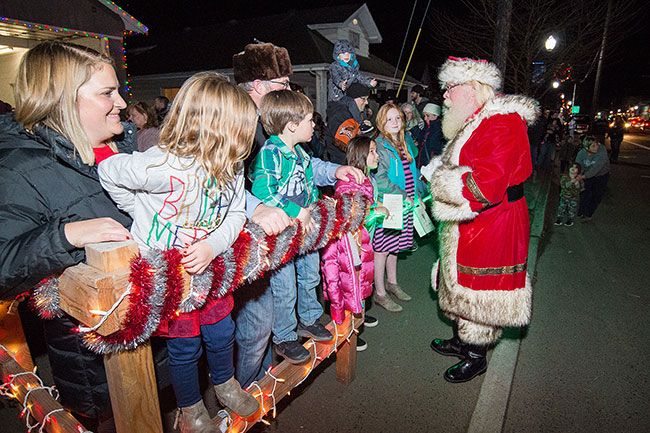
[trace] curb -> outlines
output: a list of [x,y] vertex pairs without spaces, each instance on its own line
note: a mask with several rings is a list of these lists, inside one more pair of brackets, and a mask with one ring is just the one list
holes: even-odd
[[[515,339],[502,339],[495,348],[490,359],[490,364],[482,384],[477,402],[471,417],[467,433],[501,433],[504,426],[509,397],[516,368],[521,339]],[[540,242],[543,234],[546,210],[551,182],[550,175],[542,181],[535,199],[534,216],[531,224],[530,239],[528,254],[528,265],[531,281],[535,275]],[[518,330],[517,336],[521,336],[521,330]]]

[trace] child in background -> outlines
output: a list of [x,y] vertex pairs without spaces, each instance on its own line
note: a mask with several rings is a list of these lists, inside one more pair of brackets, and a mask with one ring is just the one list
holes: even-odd
[[[332,319],[339,325],[344,321],[345,309],[355,314],[364,314],[364,299],[371,295],[374,276],[374,262],[370,233],[362,225],[356,233],[350,233],[338,240],[330,242],[323,250],[321,261],[321,266],[323,277],[325,299],[330,301],[330,310]],[[348,164],[361,170],[367,175],[378,166],[377,144],[370,138],[365,136],[357,136],[349,142],[346,155]],[[374,188],[369,178],[362,184],[358,184],[352,180],[336,182],[336,196],[346,193],[360,192],[373,202],[371,209],[380,214],[387,215],[387,211],[384,207],[376,206]],[[364,322],[365,327],[375,327],[378,323],[377,319],[371,316],[365,315]],[[366,342],[358,337],[357,342],[357,350],[361,351],[368,347]]]
[[[234,243],[245,222],[245,202],[243,162],[249,154],[257,123],[256,107],[248,95],[220,74],[205,72],[194,75],[183,84],[171,107],[160,135],[160,143],[143,153],[119,154],[105,160],[98,167],[101,183],[121,209],[129,213],[133,219],[131,232],[142,252],[179,248],[184,256],[181,262],[189,274],[200,274],[210,265],[211,261]],[[170,372],[179,410],[181,432],[218,432],[202,401],[199,384],[198,363],[205,345],[211,380],[219,401],[244,418],[257,413],[259,405],[252,395],[242,390],[234,377],[233,358],[234,323],[230,315],[234,303],[230,293],[220,298],[209,298],[201,309],[181,314],[176,318],[161,324],[158,333],[167,337]]]
[[354,49],[350,43],[346,40],[340,40],[335,43],[333,50],[333,57],[334,61],[329,65],[328,94],[328,101],[339,101],[344,95],[346,90],[354,81],[369,87],[374,87],[378,84],[376,80],[363,74],[359,70],[359,66]]
[[567,174],[563,174],[560,180],[561,189],[559,202],[556,219],[554,225],[561,225],[572,226],[576,217],[578,209],[580,193],[584,188],[584,183],[579,176],[581,172],[581,166],[577,163],[573,163],[570,167]]

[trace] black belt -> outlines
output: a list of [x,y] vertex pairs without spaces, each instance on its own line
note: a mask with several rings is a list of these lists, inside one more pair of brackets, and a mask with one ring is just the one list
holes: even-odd
[[524,197],[524,185],[525,184],[521,183],[520,184],[513,186],[511,186],[507,188],[507,192],[508,202],[514,202]]

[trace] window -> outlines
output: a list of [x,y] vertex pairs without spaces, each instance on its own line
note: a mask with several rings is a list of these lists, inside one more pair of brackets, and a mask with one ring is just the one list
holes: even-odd
[[360,47],[360,37],[359,33],[353,32],[355,31],[350,31],[350,42],[355,49],[359,49]]

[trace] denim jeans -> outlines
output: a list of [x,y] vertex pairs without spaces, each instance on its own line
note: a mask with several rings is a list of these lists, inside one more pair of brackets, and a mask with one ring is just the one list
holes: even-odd
[[272,293],[266,278],[253,284],[239,288],[235,293],[235,297],[237,306],[235,316],[236,327],[235,336],[237,346],[235,376],[244,389],[254,381],[260,379],[266,370],[272,363],[272,354],[270,342],[273,320],[273,302]]
[[314,324],[322,315],[323,309],[317,299],[316,288],[320,281],[319,269],[320,261],[318,251],[297,257],[273,273],[270,280],[272,293],[274,318],[273,323],[273,342],[277,344],[285,341],[297,341],[297,333],[296,302],[297,304],[297,314],[301,323],[308,326]]
[[233,351],[235,326],[230,314],[215,324],[201,326],[201,335],[196,337],[176,338],[168,338],[167,343],[169,358],[169,366],[172,384],[177,401],[178,407],[188,407],[200,401],[202,397],[200,391],[199,380],[198,363],[203,351],[202,342],[205,346],[212,384],[222,384],[232,377],[234,372],[233,361]]

